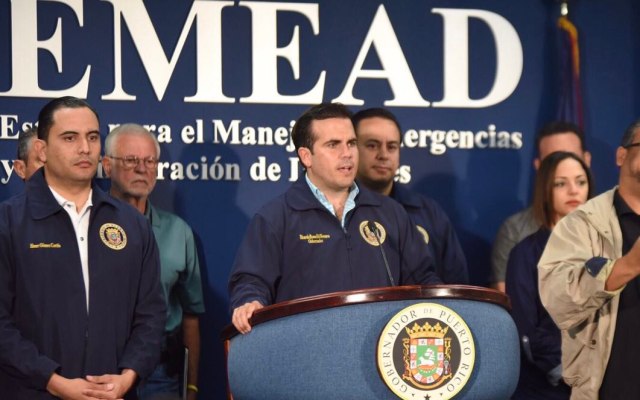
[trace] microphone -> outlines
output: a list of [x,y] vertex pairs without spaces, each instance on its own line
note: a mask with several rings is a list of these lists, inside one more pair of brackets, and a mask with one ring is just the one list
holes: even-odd
[[367,224],[368,229],[373,233],[375,237],[378,244],[378,248],[379,248],[381,253],[391,286],[396,286],[392,275],[390,269],[386,256],[384,249],[380,240],[380,233],[377,227],[373,221],[369,220]]

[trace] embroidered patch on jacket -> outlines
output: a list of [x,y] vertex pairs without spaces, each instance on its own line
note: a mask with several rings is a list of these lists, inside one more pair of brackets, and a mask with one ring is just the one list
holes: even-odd
[[41,242],[39,243],[30,243],[29,248],[32,249],[58,249],[63,247],[60,243],[45,243]]
[[[360,223],[359,228],[360,233],[363,239],[369,244],[373,246],[378,246],[384,243],[386,236],[386,230],[381,224],[376,221],[371,221],[365,220]],[[370,225],[372,222],[377,230],[377,234],[371,230]]]
[[120,250],[124,248],[127,243],[127,239],[126,234],[122,227],[116,224],[110,223],[106,223],[101,226],[99,233],[101,239],[104,244],[108,247],[114,250]]
[[308,244],[321,244],[325,242],[323,241],[330,239],[331,236],[327,234],[317,233],[315,234],[299,234],[299,239],[303,241],[307,241]]
[[399,397],[406,400],[425,399],[447,400],[452,398],[464,388],[472,373],[475,360],[475,345],[470,329],[462,318],[448,307],[435,303],[420,303],[404,308],[391,318],[381,333],[378,343],[376,356],[379,373],[386,385]]
[[426,244],[429,244],[429,235],[426,229],[419,225],[416,225],[416,227],[419,232],[422,236]]

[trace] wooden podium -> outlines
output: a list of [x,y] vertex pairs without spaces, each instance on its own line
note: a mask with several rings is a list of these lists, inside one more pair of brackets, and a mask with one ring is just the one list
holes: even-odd
[[[227,355],[227,372],[230,398],[237,400],[252,399],[392,399],[397,398],[498,400],[511,398],[519,377],[520,354],[517,330],[508,312],[509,301],[507,296],[497,290],[461,285],[439,285],[435,286],[409,286],[377,288],[333,293],[274,304],[256,312],[251,320],[253,328],[249,334],[240,336],[233,326],[227,326],[222,333]],[[440,349],[438,357],[421,365],[428,352]],[[390,354],[390,348],[394,344],[405,348]],[[408,322],[411,317],[423,318]],[[398,362],[392,365],[391,358]]]

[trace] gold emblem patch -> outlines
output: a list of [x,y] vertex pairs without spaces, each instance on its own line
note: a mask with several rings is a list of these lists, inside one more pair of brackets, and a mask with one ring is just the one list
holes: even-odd
[[102,225],[99,232],[102,242],[108,247],[114,250],[120,250],[125,247],[127,243],[127,239],[125,231],[119,225],[111,223],[107,223]]
[[426,244],[429,244],[429,235],[425,228],[419,225],[416,225],[417,230],[418,230],[423,237],[424,240]]
[[[375,221],[371,221],[365,220],[360,223],[359,230],[362,237],[367,243],[373,246],[377,246],[385,242],[386,236],[386,231],[382,225]],[[376,233],[372,231],[369,226],[371,222],[377,228],[378,238],[376,238]]]

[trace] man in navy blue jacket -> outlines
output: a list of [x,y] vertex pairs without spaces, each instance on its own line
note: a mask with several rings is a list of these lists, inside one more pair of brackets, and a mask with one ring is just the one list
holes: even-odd
[[159,279],[159,263],[157,247],[148,222],[135,209],[107,195],[92,183],[100,157],[100,134],[97,114],[85,101],[71,97],[64,97],[50,102],[40,111],[38,136],[42,143],[40,157],[46,164],[27,181],[25,192],[0,204],[0,392],[3,398],[15,400],[125,398],[137,379],[150,373],[158,360],[165,319],[165,305]]
[[[441,283],[434,271],[432,254],[418,236],[418,232],[402,207],[394,201],[357,185],[354,181],[358,164],[358,150],[350,112],[342,104],[321,104],[311,108],[300,117],[293,128],[292,138],[300,160],[307,173],[286,192],[263,207],[253,218],[238,252],[231,274],[229,285],[233,324],[242,334],[251,331],[249,320],[255,311],[266,305],[296,298],[337,291],[402,284],[432,284]],[[382,256],[380,246],[384,249],[385,257]]]
[[402,185],[393,182],[400,163],[401,129],[396,117],[384,108],[371,108],[357,112],[352,119],[358,139],[359,156],[358,180],[369,189],[390,197],[402,204],[420,232],[424,242],[429,246],[434,255],[437,274],[446,284],[469,284],[466,259],[452,224],[443,209],[435,200],[411,191]]

